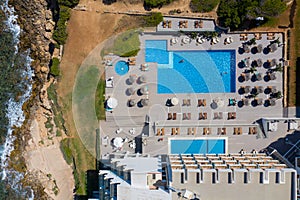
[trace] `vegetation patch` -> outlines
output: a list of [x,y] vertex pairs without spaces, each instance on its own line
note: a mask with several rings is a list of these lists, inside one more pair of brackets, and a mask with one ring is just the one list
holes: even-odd
[[60,75],[60,71],[59,66],[60,63],[58,58],[54,57],[52,60],[50,70],[50,74],[54,76],[58,76]]
[[67,21],[69,20],[70,16],[70,11],[71,9],[65,6],[60,6],[59,14],[59,18],[56,25],[53,35],[53,39],[60,45],[66,44],[65,43],[67,39],[68,34],[67,33]]
[[105,109],[104,105],[105,99],[104,95],[105,93],[105,80],[101,79],[100,78],[95,95],[95,105],[96,115],[98,120],[104,120],[105,118]]
[[229,27],[232,29],[236,29],[241,28],[246,25],[255,22],[256,17],[263,17],[269,19],[275,17],[284,12],[287,7],[286,3],[281,0],[267,0],[263,1],[255,0],[251,1],[247,0],[242,0],[238,1],[234,0],[221,0],[218,8],[217,15],[218,13],[220,23],[222,26]]
[[70,140],[71,139],[65,138],[67,139],[63,139],[60,143],[60,148],[63,154],[64,158],[69,165],[72,164],[73,158],[72,151],[69,146]]
[[149,27],[154,27],[158,25],[159,23],[163,21],[163,15],[159,12],[151,12],[153,13],[149,13],[151,14],[147,16],[144,16],[144,26]]
[[219,0],[208,0],[210,1],[204,0],[191,0],[190,5],[190,9],[191,7],[192,12],[200,12],[198,13],[208,12],[212,11],[218,4],[221,1]]
[[155,8],[159,7],[160,8],[164,5],[166,5],[174,1],[175,0],[144,0],[144,6],[147,8]]
[[112,46],[107,48],[105,48],[103,49],[101,54],[104,55],[108,54],[109,53],[113,53],[120,56],[129,55],[133,55],[138,53],[140,45],[139,36],[140,31],[138,30],[129,30],[119,35],[114,41]]

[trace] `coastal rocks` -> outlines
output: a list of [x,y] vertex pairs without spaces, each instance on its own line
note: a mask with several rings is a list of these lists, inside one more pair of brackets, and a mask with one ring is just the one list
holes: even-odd
[[53,31],[55,24],[55,22],[51,20],[48,20],[45,25],[45,29],[48,33],[49,32]]
[[48,73],[48,67],[42,66],[41,68],[41,72],[44,73]]
[[48,20],[52,19],[52,12],[50,10],[46,10],[45,12],[45,16],[46,20]]

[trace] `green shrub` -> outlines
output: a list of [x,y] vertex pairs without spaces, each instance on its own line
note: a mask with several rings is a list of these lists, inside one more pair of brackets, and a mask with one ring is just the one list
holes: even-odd
[[144,17],[145,26],[149,27],[156,26],[162,21],[163,21],[163,15],[159,12],[153,12],[149,15]]
[[190,9],[191,7],[192,12],[209,12],[213,10],[217,5],[220,1],[220,0],[191,0],[190,5]]
[[60,6],[59,17],[59,19],[57,23],[53,34],[53,38],[57,43],[61,45],[65,44],[68,35],[67,32],[67,28],[66,24],[70,17],[70,8],[64,6]]
[[69,146],[69,139],[65,138],[67,139],[63,139],[60,143],[60,146],[61,150],[63,153],[64,158],[69,165],[72,163],[73,159],[72,151]]
[[50,74],[52,74],[54,76],[58,76],[60,75],[60,71],[59,66],[60,63],[58,58],[54,57],[52,60],[52,64],[50,68]]
[[71,8],[75,7],[79,2],[79,0],[58,0],[59,5],[61,5]]

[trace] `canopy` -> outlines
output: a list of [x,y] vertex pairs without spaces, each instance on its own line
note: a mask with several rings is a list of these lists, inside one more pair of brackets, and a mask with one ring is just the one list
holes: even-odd
[[257,47],[257,52],[260,53],[261,53],[263,48],[262,45],[263,44],[259,44]]
[[116,148],[122,148],[123,144],[123,139],[120,137],[116,137],[115,139],[114,137],[113,144]]
[[204,43],[203,42],[202,37],[197,37],[196,42],[200,44]]
[[244,88],[244,92],[247,93],[251,92],[250,91],[250,86],[245,86]]
[[183,43],[185,44],[190,43],[191,39],[187,36],[185,36],[182,40]]
[[178,42],[177,38],[172,38],[171,40],[171,44],[176,44]]
[[275,73],[271,73],[270,72],[269,77],[271,80],[275,80],[276,78],[276,77]]
[[273,52],[277,50],[277,45],[278,44],[274,43],[270,45],[269,48],[271,52]]
[[249,100],[244,98],[243,100],[243,104],[247,106],[249,105]]
[[275,66],[277,64],[277,60],[276,59],[272,59],[270,63],[270,66]]
[[264,89],[263,91],[263,86],[258,86],[257,88],[256,86],[258,93],[263,93]]
[[140,93],[143,94],[147,94],[148,92],[148,86],[142,86],[140,89]]
[[262,80],[262,74],[260,73],[258,73],[255,75],[257,80],[259,81]]
[[107,100],[107,106],[110,108],[116,108],[116,107],[118,104],[118,102],[115,98],[111,97]]
[[250,47],[248,45],[244,44],[243,47],[243,48],[245,52],[249,52],[250,51]]
[[178,98],[174,97],[171,99],[172,106],[173,104],[174,106],[178,104],[179,102]]
[[259,59],[256,60],[257,66],[257,67],[261,67],[263,63],[262,61],[263,60],[259,58]]

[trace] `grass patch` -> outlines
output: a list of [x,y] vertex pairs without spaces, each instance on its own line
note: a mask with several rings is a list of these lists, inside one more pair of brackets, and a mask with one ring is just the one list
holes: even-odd
[[47,89],[48,99],[54,103],[56,107],[57,106],[58,106],[57,96],[56,92],[56,88],[54,84],[52,83]]
[[60,71],[59,66],[60,63],[58,58],[54,57],[52,60],[51,66],[50,69],[50,74],[54,76],[58,76],[60,75]]
[[105,55],[109,53],[113,53],[120,56],[125,55],[130,53],[134,53],[136,54],[139,50],[140,45],[139,36],[138,38],[140,31],[138,30],[130,30],[125,32],[120,35],[115,39],[113,44],[112,47],[104,48],[102,51],[101,55]]
[[264,27],[268,27],[277,28],[279,23],[279,19],[278,17],[274,17],[272,18],[268,18],[264,19],[267,20],[260,26]]
[[105,80],[101,79],[100,78],[95,95],[95,105],[96,115],[98,120],[104,120],[105,118],[105,109],[104,105],[105,99],[104,95],[105,93]]
[[64,158],[69,165],[72,164],[73,160],[72,150],[71,150],[69,146],[70,146],[70,139],[66,138],[67,139],[63,139],[60,143],[60,148],[63,154]]
[[154,27],[158,25],[159,23],[163,21],[163,15],[159,12],[154,12],[150,13],[150,15],[146,16],[143,17],[144,21],[144,26],[149,27]]

